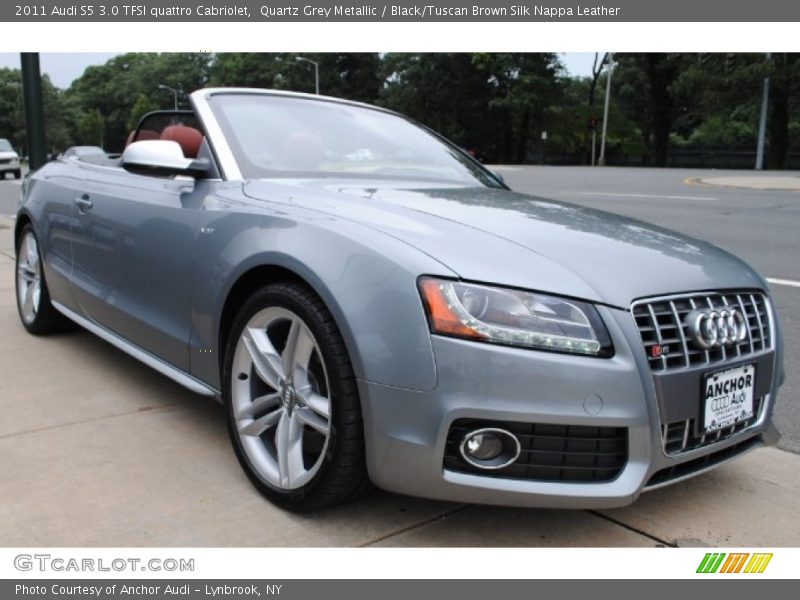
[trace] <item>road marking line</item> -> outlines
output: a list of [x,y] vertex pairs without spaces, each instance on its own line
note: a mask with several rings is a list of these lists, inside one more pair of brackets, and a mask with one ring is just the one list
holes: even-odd
[[770,283],[777,285],[780,285],[800,288],[800,281],[788,280],[784,279],[770,278],[769,277],[765,279]]
[[694,200],[701,201],[718,201],[717,197],[678,195],[660,195],[640,194],[609,192],[559,192],[563,194],[590,196],[616,197],[631,198],[662,199]]

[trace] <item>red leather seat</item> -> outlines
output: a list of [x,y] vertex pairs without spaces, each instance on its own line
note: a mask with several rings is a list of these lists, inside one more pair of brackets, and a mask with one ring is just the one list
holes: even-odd
[[[134,141],[156,140],[160,137],[158,132],[152,130],[146,129],[138,130],[138,136],[137,134],[137,130],[131,131],[126,141],[125,146],[127,146]],[[137,138],[134,140],[134,136]]]
[[197,158],[198,153],[203,139],[201,132],[195,128],[183,125],[170,125],[163,130],[160,137],[161,140],[175,141],[180,145],[184,155],[187,158]]

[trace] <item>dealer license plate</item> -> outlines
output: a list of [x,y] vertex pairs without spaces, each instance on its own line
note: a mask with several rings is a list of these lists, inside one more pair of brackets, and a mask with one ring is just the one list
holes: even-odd
[[755,382],[755,365],[750,364],[710,374],[704,378],[704,428],[707,433],[727,428],[753,417],[753,397]]

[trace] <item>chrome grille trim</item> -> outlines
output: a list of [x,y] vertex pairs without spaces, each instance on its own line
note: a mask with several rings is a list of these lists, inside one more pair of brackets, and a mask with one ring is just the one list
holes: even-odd
[[667,424],[661,423],[661,439],[664,452],[669,456],[702,448],[723,440],[727,440],[748,432],[762,423],[769,403],[769,394],[754,399],[754,414],[750,419],[716,432],[708,436],[704,433],[698,436],[694,434],[695,419],[688,419]]
[[[631,306],[631,314],[640,334],[651,370],[657,372],[721,363],[771,349],[773,345],[771,310],[766,296],[762,293],[747,291],[716,291],[649,298],[635,301]],[[692,310],[705,307],[718,308],[724,306],[734,306],[739,308],[745,316],[748,326],[748,334],[745,340],[729,348],[698,349],[691,344],[688,330],[683,321],[686,314]],[[650,353],[650,348],[656,344],[669,347],[670,352],[654,358]]]

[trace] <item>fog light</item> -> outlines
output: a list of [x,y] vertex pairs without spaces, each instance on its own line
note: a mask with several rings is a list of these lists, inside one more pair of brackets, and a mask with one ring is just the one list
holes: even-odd
[[465,461],[474,466],[483,469],[498,469],[508,466],[518,458],[522,448],[516,436],[505,430],[493,428],[483,428],[471,432],[464,436],[460,448],[461,454]]
[[466,443],[466,452],[471,456],[480,460],[490,460],[495,458],[503,451],[503,445],[501,440],[496,434],[487,432],[471,436]]

